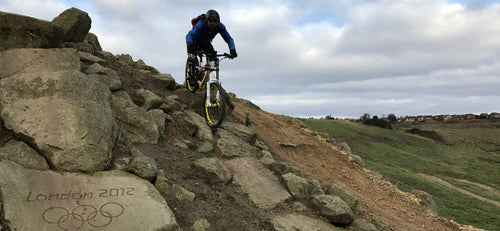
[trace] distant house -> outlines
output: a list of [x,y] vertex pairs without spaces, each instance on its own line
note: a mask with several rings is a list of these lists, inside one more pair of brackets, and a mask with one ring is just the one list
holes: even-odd
[[431,115],[425,115],[424,117],[424,121],[431,121],[435,118]]
[[406,116],[405,119],[406,122],[415,122],[417,118],[413,116]]
[[492,114],[491,112],[488,116],[488,119],[500,119],[500,113],[494,112]]
[[465,114],[464,117],[467,121],[468,120],[475,119],[475,115],[473,114]]
[[456,120],[465,120],[465,116],[463,115],[453,115],[453,119]]

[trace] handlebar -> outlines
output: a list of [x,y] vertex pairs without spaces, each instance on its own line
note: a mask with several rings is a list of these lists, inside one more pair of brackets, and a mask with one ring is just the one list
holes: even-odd
[[227,53],[221,53],[213,55],[208,54],[203,51],[198,51],[198,56],[213,57],[218,57],[231,58],[231,55]]

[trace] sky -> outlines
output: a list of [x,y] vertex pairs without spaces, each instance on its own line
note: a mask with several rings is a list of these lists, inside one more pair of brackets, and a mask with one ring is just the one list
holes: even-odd
[[[191,28],[191,19],[211,9],[218,11],[222,22],[235,41],[238,58],[221,62],[221,82],[226,90],[251,101],[267,112],[283,115],[306,118],[310,117],[321,118],[329,115],[335,118],[358,118],[366,113],[379,116],[393,114],[397,116],[455,114],[500,112],[500,0],[266,0],[241,1],[237,0],[86,0],[0,0],[0,11],[25,15],[50,21],[68,8],[75,7],[88,13],[92,20],[91,32],[97,35],[103,50],[116,54],[130,54],[135,61],[141,59],[161,72],[171,74],[178,83],[183,83],[186,58],[185,36]],[[228,47],[220,35],[213,40],[214,48],[220,52],[229,52]]]

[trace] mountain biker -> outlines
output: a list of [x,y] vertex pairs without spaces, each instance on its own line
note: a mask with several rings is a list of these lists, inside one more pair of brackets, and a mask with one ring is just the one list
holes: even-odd
[[[186,36],[186,40],[188,56],[188,65],[193,65],[197,62],[196,53],[198,50],[202,50],[206,53],[208,58],[211,58],[211,55],[215,55],[217,53],[211,43],[214,37],[219,33],[228,45],[230,52],[230,58],[237,58],[234,41],[227,31],[225,26],[220,21],[220,17],[216,10],[210,10],[205,13],[192,20],[193,27]],[[191,72],[188,80],[190,85],[194,87],[197,87],[196,77],[194,76],[193,72]]]

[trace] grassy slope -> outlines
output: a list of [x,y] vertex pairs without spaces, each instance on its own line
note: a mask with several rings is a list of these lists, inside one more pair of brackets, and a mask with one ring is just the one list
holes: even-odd
[[[445,138],[448,145],[439,144],[433,140],[402,132],[403,128],[392,130],[383,129],[346,121],[316,120],[303,120],[310,129],[327,133],[338,142],[346,141],[350,146],[354,154],[361,156],[368,168],[378,171],[401,190],[408,191],[415,189],[423,190],[432,194],[437,203],[440,215],[457,221],[464,224],[470,224],[476,227],[491,230],[500,230],[500,208],[495,206],[463,195],[427,181],[415,174],[420,173],[437,176],[453,183],[453,178],[465,179],[500,189],[500,128],[476,128],[453,126],[434,126],[436,132]],[[484,190],[473,186],[475,193],[482,195],[489,193]],[[466,189],[463,184],[454,184],[472,192],[470,185]],[[424,126],[419,129],[431,129]]]

